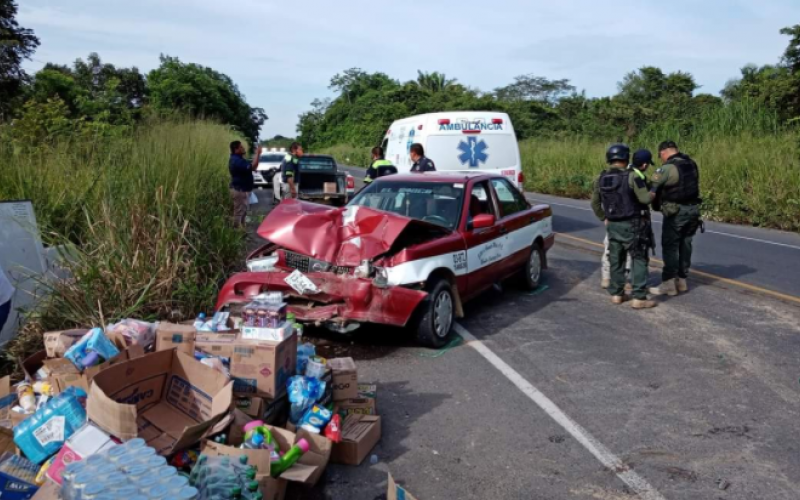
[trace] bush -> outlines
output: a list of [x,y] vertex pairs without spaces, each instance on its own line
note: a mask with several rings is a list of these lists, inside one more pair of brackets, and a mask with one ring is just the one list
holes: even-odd
[[32,199],[46,245],[58,245],[72,279],[43,284],[51,292],[34,315],[42,330],[101,325],[125,317],[178,320],[194,316],[200,310],[212,308],[218,285],[241,260],[244,235],[230,226],[227,162],[228,143],[236,138],[230,128],[204,121],[154,122],[140,128],[129,137],[100,137],[58,141],[54,145],[27,151],[8,141],[0,141],[0,199]]

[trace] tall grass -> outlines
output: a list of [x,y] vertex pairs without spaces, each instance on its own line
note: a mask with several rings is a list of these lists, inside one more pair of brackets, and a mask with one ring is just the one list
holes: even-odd
[[[701,187],[704,200],[703,210],[706,217],[715,220],[764,226],[796,231],[800,230],[800,134],[796,131],[782,129],[775,115],[751,103],[743,102],[725,106],[700,116],[690,129],[674,124],[656,124],[647,129],[631,144],[631,148],[648,148],[655,153],[659,142],[668,139],[676,140],[683,151],[696,160],[701,170]],[[577,198],[590,198],[593,180],[605,168],[604,153],[610,143],[579,137],[559,139],[529,139],[521,142],[520,147],[526,178],[526,188],[531,191]]]
[[228,193],[227,146],[235,137],[228,127],[202,121],[171,121],[143,125],[129,137],[70,140],[36,148],[0,140],[0,199],[32,199],[45,244],[59,246],[72,279],[47,283],[51,294],[41,305],[34,318],[37,328],[49,329],[97,325],[130,316],[147,319],[184,319],[212,306],[219,283],[240,260],[245,235],[229,226],[230,198]]
[[348,145],[338,145],[327,148],[323,148],[318,151],[313,151],[316,153],[332,155],[338,163],[343,165],[361,167],[367,168],[372,163],[371,158],[371,148],[367,147],[360,147]]

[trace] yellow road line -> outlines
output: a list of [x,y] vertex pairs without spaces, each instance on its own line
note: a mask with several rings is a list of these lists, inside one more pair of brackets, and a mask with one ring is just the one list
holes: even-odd
[[[800,304],[800,297],[785,294],[772,290],[749,284],[736,280],[726,278],[713,274],[695,270],[690,270],[691,274],[707,278],[752,291],[795,303]],[[565,238],[603,249],[604,245],[590,240],[561,233],[557,233],[557,238]],[[651,261],[663,265],[663,261],[659,259],[651,258]]]

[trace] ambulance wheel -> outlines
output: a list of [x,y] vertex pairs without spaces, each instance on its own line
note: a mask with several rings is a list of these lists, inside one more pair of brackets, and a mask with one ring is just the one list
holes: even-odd
[[416,337],[419,343],[424,346],[432,348],[440,348],[447,344],[450,336],[455,318],[455,301],[450,283],[445,279],[441,278],[429,285],[429,294],[419,307],[416,327],[417,327]]
[[521,282],[524,288],[529,291],[534,291],[540,286],[544,264],[543,252],[541,247],[538,243],[534,243],[531,248],[531,252],[524,267],[521,278]]

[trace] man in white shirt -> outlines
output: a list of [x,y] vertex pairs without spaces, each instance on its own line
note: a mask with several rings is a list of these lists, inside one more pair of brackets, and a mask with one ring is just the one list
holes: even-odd
[[11,311],[11,303],[15,290],[14,288],[8,279],[2,267],[0,265],[0,331],[3,329]]

